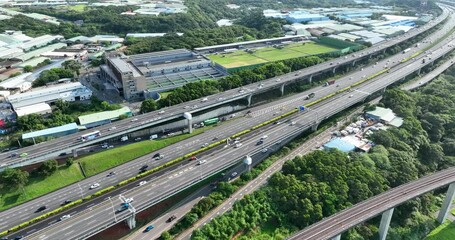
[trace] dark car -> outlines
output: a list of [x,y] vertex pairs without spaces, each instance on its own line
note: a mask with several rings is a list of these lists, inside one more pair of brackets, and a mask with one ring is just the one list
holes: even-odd
[[140,169],[140,170],[144,170],[148,168],[148,165],[143,165]]
[[256,145],[260,145],[264,143],[263,142],[265,141],[261,140],[257,142]]
[[171,222],[177,218],[175,217],[177,216],[173,215],[169,218],[168,218],[166,222],[170,223]]
[[34,212],[40,212],[45,210],[48,208],[44,205],[40,207]]
[[116,173],[112,171],[113,172],[111,172],[106,176],[108,177],[116,175]]
[[62,206],[66,205],[72,202],[71,200],[66,200],[60,205]]
[[13,239],[16,240],[18,240],[23,238],[23,236],[17,236]]
[[144,232],[148,232],[152,230],[154,227],[155,226],[151,225],[149,226],[146,228],[145,228]]
[[65,152],[61,153],[60,152],[59,156],[64,156],[68,154]]

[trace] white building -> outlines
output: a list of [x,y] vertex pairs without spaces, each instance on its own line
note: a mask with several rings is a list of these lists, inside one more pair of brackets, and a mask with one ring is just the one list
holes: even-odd
[[90,99],[92,95],[92,91],[90,89],[78,82],[73,83],[61,84],[53,85],[37,89],[28,92],[12,95],[7,97],[7,101],[12,105],[13,109],[22,108],[24,107],[41,103],[52,103],[58,100],[69,101],[77,101],[86,100]]
[[52,110],[49,104],[43,103],[39,103],[37,104],[21,107],[15,108],[15,111],[18,117],[20,117],[32,114],[39,114],[43,115],[52,113]]

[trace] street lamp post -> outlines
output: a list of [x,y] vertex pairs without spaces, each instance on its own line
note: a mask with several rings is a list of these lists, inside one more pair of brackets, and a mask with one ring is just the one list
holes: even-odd
[[117,220],[114,208],[113,202],[111,198],[112,197],[108,197],[109,201],[110,200],[112,207],[114,218],[115,222],[117,222]]

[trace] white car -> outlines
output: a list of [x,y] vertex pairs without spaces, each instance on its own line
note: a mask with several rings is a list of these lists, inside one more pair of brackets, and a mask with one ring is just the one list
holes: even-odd
[[202,160],[198,162],[198,165],[202,165],[202,164],[206,163],[206,160]]
[[263,153],[266,153],[268,150],[269,149],[265,148],[261,150]]
[[237,176],[237,172],[234,172],[230,175],[233,177]]
[[60,219],[60,221],[62,221],[71,217],[71,215],[67,214],[69,215],[63,215]]
[[115,128],[117,127],[112,127],[107,130],[111,131],[117,129]]
[[97,188],[101,185],[99,183],[95,183],[91,185],[90,188],[91,189]]
[[184,109],[186,109],[190,108],[190,106],[185,106]]
[[269,137],[266,135],[265,135],[260,139],[263,140],[267,138]]
[[131,197],[132,198],[127,198],[125,199],[125,203],[130,203],[134,201],[135,200]]
[[242,146],[242,143],[237,143],[235,146],[235,148],[238,148]]
[[350,95],[349,98],[352,98],[353,96],[354,95]]
[[137,185],[142,186],[144,185],[148,182],[146,181],[142,181]]
[[166,112],[163,110],[158,113],[160,114],[164,114]]
[[202,99],[201,102],[205,102],[208,101],[208,98],[206,97]]
[[132,119],[131,122],[134,122],[139,120],[136,118]]

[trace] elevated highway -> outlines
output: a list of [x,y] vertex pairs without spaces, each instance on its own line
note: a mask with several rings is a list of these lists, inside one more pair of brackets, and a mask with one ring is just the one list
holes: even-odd
[[[223,124],[214,129],[167,147],[114,168],[94,176],[87,178],[80,182],[58,190],[20,205],[4,211],[0,212],[0,231],[3,231],[39,215],[34,213],[39,206],[46,205],[49,211],[57,208],[66,200],[76,200],[93,194],[95,190],[90,190],[89,186],[95,182],[100,184],[100,188],[104,188],[115,185],[119,182],[137,175],[139,168],[145,164],[152,168],[159,166],[166,162],[189,153],[198,149],[203,143],[208,142],[215,138],[223,139],[261,123],[273,117],[276,113],[281,114],[289,109],[301,104],[305,105],[312,101],[327,95],[338,90],[349,86],[362,79],[365,75],[370,76],[383,69],[384,65],[397,63],[403,58],[403,54],[398,54],[389,58],[379,61],[377,65],[374,64],[361,70],[351,72],[349,75],[337,79],[338,88],[334,85],[326,87],[317,87],[305,92],[297,94],[263,105],[249,109],[251,112],[250,117],[236,119]],[[455,21],[446,25],[432,36],[433,40],[442,35],[455,25]],[[165,158],[158,161],[153,160],[152,156],[158,152],[165,155]],[[315,121],[319,121],[324,118],[316,112],[312,112]],[[316,98],[309,100],[304,99],[310,92],[315,92]],[[429,39],[425,39],[419,48],[425,48],[429,43]],[[116,171],[116,176],[106,177],[110,171]],[[403,65],[391,69],[391,71],[399,70]],[[351,94],[362,94],[366,96],[365,92],[363,93],[355,91]],[[446,44],[446,41],[434,48],[437,48]],[[432,64],[429,60],[428,64]]]
[[[0,153],[0,171],[8,167],[18,167],[32,164],[46,160],[55,157],[64,152],[68,152],[100,142],[101,142],[143,129],[161,124],[165,122],[182,118],[184,112],[196,113],[205,110],[234,101],[245,99],[250,102],[252,96],[272,89],[280,88],[283,93],[285,85],[295,81],[307,79],[310,81],[315,76],[322,73],[330,71],[335,72],[338,67],[345,65],[353,65],[360,60],[383,52],[387,49],[397,44],[405,42],[410,39],[442,22],[453,11],[443,8],[443,14],[426,25],[419,28],[414,29],[403,35],[389,40],[373,47],[365,49],[350,55],[337,58],[299,71],[293,72],[239,88],[216,94],[209,96],[207,101],[203,102],[199,99],[177,105],[149,113],[135,116],[136,121],[132,121],[128,119],[123,120],[59,138],[35,145],[22,148],[16,151],[18,154],[25,153],[29,155],[25,158],[10,158],[11,153]],[[93,131],[101,131],[101,137],[85,142],[78,140],[81,135]],[[412,56],[412,51],[402,55],[402,57],[407,57]]]
[[[446,186],[452,184],[446,197],[446,201],[453,199],[453,193],[455,178],[455,167],[450,168],[397,187],[371,198],[357,204],[334,215],[326,218],[308,227],[288,238],[290,240],[316,240],[339,239],[340,234],[357,225],[383,213],[387,213],[386,219],[383,218],[381,225],[383,230],[387,231],[385,224],[389,225],[390,219],[386,222],[387,218],[390,218],[393,212],[393,208],[407,201],[415,198],[426,193]],[[385,239],[386,232],[380,233],[380,239]],[[441,217],[440,221],[444,221]]]
[[[350,93],[339,94],[332,98],[312,106],[311,115],[306,111],[292,118],[298,123],[294,125],[284,124],[272,125],[261,133],[269,136],[267,142],[257,147],[258,135],[243,139],[243,146],[239,148],[233,148],[229,146],[214,152],[209,156],[203,156],[208,164],[200,165],[186,165],[163,176],[154,179],[151,183],[141,187],[136,187],[123,193],[127,197],[133,197],[135,201],[135,207],[138,212],[151,206],[162,200],[195,184],[205,178],[222,171],[240,162],[246,154],[255,157],[259,157],[263,154],[262,149],[267,148],[273,149],[277,145],[282,145],[306,129],[314,127],[318,122],[335,114],[357,103],[365,100],[369,94],[379,91],[392,84],[417,71],[431,62],[422,65],[422,58],[427,56],[421,56],[400,66],[390,70],[390,72],[366,82],[360,85]],[[46,239],[53,239],[58,236],[63,236],[67,239],[84,239],[125,219],[131,224],[134,216],[127,212],[123,212],[114,216],[111,207],[120,205],[120,200],[113,199],[113,203],[108,200],[102,200],[93,207],[78,213],[63,222],[54,223],[49,227],[39,231],[30,231],[29,238]],[[432,58],[433,60],[443,56],[453,49],[446,46],[454,41],[442,41],[433,51]],[[301,105],[296,101],[294,106]]]

